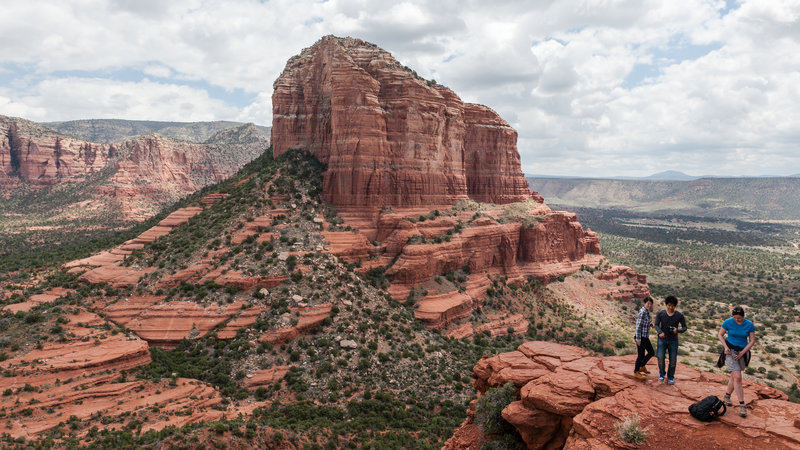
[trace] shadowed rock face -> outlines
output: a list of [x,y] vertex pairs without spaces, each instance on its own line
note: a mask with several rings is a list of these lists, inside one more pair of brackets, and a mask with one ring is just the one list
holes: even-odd
[[505,203],[523,201],[531,195],[521,170],[519,155],[516,148],[517,133],[491,109],[484,106],[464,103],[449,89],[419,78],[385,51],[372,44],[357,39],[326,36],[299,55],[290,59],[281,75],[274,83],[273,104],[273,152],[276,157],[292,148],[305,148],[328,166],[323,185],[325,200],[339,206],[367,207],[444,205],[468,198],[482,202]]
[[[605,448],[634,448],[620,440],[614,425],[636,414],[649,435],[639,448],[677,448],[682,443],[689,443],[688,448],[797,448],[800,442],[800,405],[788,402],[785,394],[773,388],[749,381],[744,381],[744,393],[749,417],[741,418],[734,407],[720,419],[710,423],[702,422],[690,417],[688,406],[710,395],[722,395],[728,375],[704,372],[679,363],[675,385],[659,384],[652,374],[645,383],[632,378],[635,355],[608,357],[591,357],[584,349],[548,342],[526,342],[515,351],[480,360],[473,369],[474,386],[481,396],[490,388],[512,382],[519,390],[519,400],[512,402],[502,410],[502,417],[515,427],[529,448],[555,448],[582,449]],[[475,422],[473,401],[467,419],[446,444],[447,449],[479,448],[487,438]]]

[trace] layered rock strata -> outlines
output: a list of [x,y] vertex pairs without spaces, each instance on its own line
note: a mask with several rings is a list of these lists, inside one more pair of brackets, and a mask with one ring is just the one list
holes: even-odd
[[[163,297],[152,297],[134,297],[108,305],[102,309],[108,319],[129,329],[152,346],[168,349],[174,348],[184,339],[195,339],[204,337],[219,325],[229,321],[226,327],[226,338],[234,337],[238,328],[254,323],[261,308],[250,310],[242,317],[244,303],[236,302],[222,306],[215,304],[205,306],[189,301],[164,301]],[[235,317],[242,319],[236,322],[231,321]]]
[[[785,394],[767,386],[748,381],[744,382],[745,399],[748,409],[748,418],[741,418],[733,411],[711,423],[700,422],[689,415],[687,406],[709,395],[719,395],[724,389],[727,375],[703,372],[679,363],[675,385],[659,384],[653,375],[644,383],[633,378],[631,370],[636,355],[609,357],[590,357],[584,349],[546,342],[526,342],[515,351],[483,359],[475,366],[473,374],[475,387],[481,396],[489,389],[511,382],[518,388],[519,398],[502,409],[502,417],[515,427],[529,448],[556,448],[577,449],[608,448],[630,448],[630,444],[622,442],[614,426],[629,417],[636,415],[648,433],[643,448],[673,448],[678,436],[683,445],[695,448],[727,448],[733,441],[737,448],[796,448],[800,443],[800,428],[795,418],[800,416],[800,405],[788,402]],[[447,449],[478,448],[491,437],[484,436],[475,418],[473,401],[467,419],[446,444]]]
[[[588,255],[599,255],[600,251],[596,233],[584,230],[577,221],[574,214],[552,213],[541,216],[536,226],[527,226],[520,222],[500,223],[489,217],[479,219],[450,238],[449,242],[409,244],[403,246],[398,260],[388,272],[397,284],[415,284],[428,279],[432,276],[467,267],[470,272],[484,272],[492,268],[501,269],[504,275],[510,278],[522,277],[530,275],[539,278],[556,277],[561,274],[576,271],[575,263],[586,265]],[[401,225],[397,232],[408,234]],[[393,240],[391,234],[386,241]],[[559,270],[557,266],[563,266],[564,270]]]
[[215,420],[224,415],[223,411],[210,408],[222,402],[222,396],[210,386],[197,380],[178,378],[172,382],[165,380],[158,382],[125,379],[125,371],[150,363],[150,354],[147,343],[133,335],[128,336],[120,332],[109,333],[106,321],[93,313],[78,309],[66,315],[64,342],[47,342],[40,348],[22,349],[19,354],[0,363],[4,376],[0,378],[0,391],[5,392],[0,399],[0,407],[6,414],[4,432],[15,438],[34,438],[46,431],[63,425],[67,418],[85,422],[99,416],[113,418],[107,428],[120,428],[125,424],[121,419],[132,413],[142,418],[142,430],[161,429],[170,425],[180,426],[192,422]]
[[488,107],[464,103],[449,89],[421,78],[400,64],[387,52],[374,45],[357,39],[327,36],[288,61],[283,73],[274,83],[272,140],[274,156],[278,156],[292,148],[306,149],[328,166],[323,182],[324,199],[339,207],[364,208],[386,206],[446,205],[468,198],[486,202],[505,203],[524,200],[532,195],[521,170],[519,155],[516,149],[517,132]]

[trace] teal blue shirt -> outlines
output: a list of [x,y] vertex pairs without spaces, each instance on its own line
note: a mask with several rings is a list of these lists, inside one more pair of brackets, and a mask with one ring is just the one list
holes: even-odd
[[725,320],[722,325],[723,329],[727,330],[728,334],[727,339],[730,343],[743,348],[747,346],[749,333],[755,332],[755,328],[753,322],[745,318],[741,325],[737,323],[732,317]]

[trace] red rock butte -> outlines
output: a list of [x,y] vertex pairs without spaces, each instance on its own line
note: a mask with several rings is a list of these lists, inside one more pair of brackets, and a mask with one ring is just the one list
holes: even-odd
[[272,143],[275,157],[293,148],[305,149],[328,166],[323,182],[324,199],[338,207],[403,207],[449,205],[464,199],[502,204],[523,201],[532,195],[521,170],[520,159],[516,146],[517,132],[496,113],[486,106],[465,103],[450,89],[423,79],[393,58],[391,54],[370,43],[357,39],[327,36],[289,60],[283,72],[274,84]]

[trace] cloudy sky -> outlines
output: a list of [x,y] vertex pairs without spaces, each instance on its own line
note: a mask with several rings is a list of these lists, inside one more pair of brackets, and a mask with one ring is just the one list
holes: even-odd
[[423,76],[450,87],[466,101],[489,105],[517,129],[524,172],[531,174],[591,176],[644,176],[671,169],[695,175],[787,175],[800,173],[800,0],[633,0],[483,1],[273,0],[267,1],[133,0],[27,1],[4,2],[0,23],[0,114],[42,121],[102,118],[184,121],[231,120],[270,125],[272,84],[288,59],[326,34],[357,37],[377,44]]

